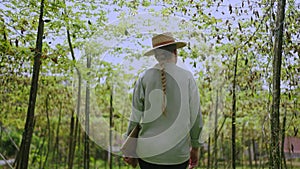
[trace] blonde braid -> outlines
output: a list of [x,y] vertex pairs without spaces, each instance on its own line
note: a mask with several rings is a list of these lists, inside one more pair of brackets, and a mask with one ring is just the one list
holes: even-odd
[[166,95],[166,85],[167,83],[165,70],[164,63],[160,63],[161,69],[160,68],[161,74],[161,80],[163,93],[163,97],[162,110],[163,115],[166,115],[166,103],[165,99]]

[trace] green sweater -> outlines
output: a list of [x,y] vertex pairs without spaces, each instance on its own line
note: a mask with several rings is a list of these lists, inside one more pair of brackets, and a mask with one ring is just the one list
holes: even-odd
[[165,115],[162,113],[163,97],[160,68],[158,64],[152,68],[145,71],[136,82],[133,94],[132,105],[132,111],[127,131],[127,135],[140,122],[141,128],[137,142],[137,148],[136,152],[139,158],[150,163],[167,165],[183,163],[189,159],[190,155],[190,147],[200,147],[199,137],[203,126],[200,105],[199,94],[197,86],[192,74],[190,72],[179,67],[173,63],[166,63],[165,67],[167,83],[166,88],[166,97],[165,101],[166,105],[166,111]]

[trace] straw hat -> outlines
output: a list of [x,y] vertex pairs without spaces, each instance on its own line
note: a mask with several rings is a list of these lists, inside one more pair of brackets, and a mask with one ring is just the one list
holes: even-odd
[[165,46],[166,46],[170,45],[175,44],[177,49],[186,46],[186,43],[184,42],[176,42],[175,39],[170,32],[166,32],[168,33],[164,33],[153,36],[152,40],[152,44],[153,48],[145,53],[144,55],[147,56],[155,55],[154,54],[155,49]]

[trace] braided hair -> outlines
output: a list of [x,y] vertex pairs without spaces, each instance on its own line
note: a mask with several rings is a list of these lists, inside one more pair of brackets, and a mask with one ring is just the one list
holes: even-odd
[[165,68],[165,63],[174,56],[174,52],[176,52],[176,45],[167,45],[169,46],[164,46],[159,48],[155,50],[155,57],[158,61],[161,69],[160,70],[161,76],[161,80],[163,95],[162,111],[163,115],[166,115],[166,99],[165,101],[166,95],[166,88],[167,82]]

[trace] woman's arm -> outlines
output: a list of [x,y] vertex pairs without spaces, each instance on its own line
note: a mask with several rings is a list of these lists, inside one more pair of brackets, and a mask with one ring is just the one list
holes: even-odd
[[144,89],[142,83],[142,78],[139,78],[135,85],[134,92],[133,90],[132,105],[132,109],[128,126],[126,134],[126,138],[129,134],[138,123],[139,125],[140,119],[141,121],[142,114],[144,110],[144,97],[145,99]]

